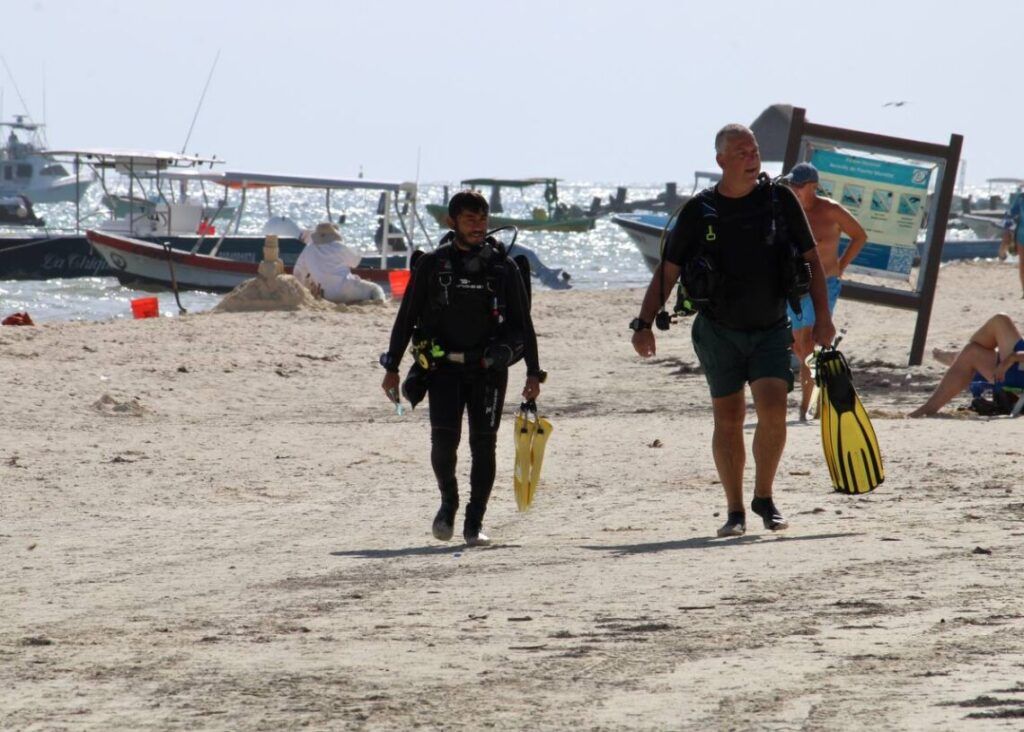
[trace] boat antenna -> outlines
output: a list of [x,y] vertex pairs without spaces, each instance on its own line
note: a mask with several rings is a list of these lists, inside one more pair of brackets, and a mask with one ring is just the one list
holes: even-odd
[[212,78],[221,52],[219,48],[210,70],[204,87],[198,103],[190,126],[181,150],[181,154],[185,154],[186,149],[192,134]]
[[45,62],[43,63],[42,94],[42,120],[43,126],[39,131],[40,137],[44,147],[48,147],[48,142],[46,138],[45,126],[46,124],[46,81]]
[[31,114],[29,111],[28,106],[18,86],[5,57],[0,53],[0,61],[2,61],[3,65],[21,103],[27,116],[31,119]]

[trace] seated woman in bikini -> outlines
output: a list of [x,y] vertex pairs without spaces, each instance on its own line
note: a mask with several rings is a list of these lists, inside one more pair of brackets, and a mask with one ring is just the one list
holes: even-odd
[[971,338],[968,344],[959,352],[934,350],[933,355],[937,360],[950,366],[933,393],[923,405],[908,415],[915,418],[933,415],[970,384],[976,373],[994,384],[1003,384],[1012,388],[1024,389],[1024,341],[1018,328],[1007,314],[998,314],[991,317]]

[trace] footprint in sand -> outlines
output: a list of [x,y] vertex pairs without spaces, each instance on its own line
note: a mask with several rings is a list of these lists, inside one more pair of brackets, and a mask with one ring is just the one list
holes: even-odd
[[121,400],[114,397],[108,393],[104,393],[91,407],[99,413],[110,416],[123,416],[140,417],[144,415],[149,411],[135,398]]

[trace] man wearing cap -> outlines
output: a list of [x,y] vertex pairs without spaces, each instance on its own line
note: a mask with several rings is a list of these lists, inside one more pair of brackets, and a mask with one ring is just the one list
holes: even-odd
[[631,322],[633,348],[642,358],[655,355],[655,339],[650,325],[680,276],[699,310],[692,327],[692,341],[711,393],[714,422],[712,452],[727,502],[727,519],[717,536],[741,536],[747,531],[744,498],[746,384],[750,389],[758,419],[753,438],[754,482],[751,508],[762,520],[765,528],[775,532],[789,525],[773,501],[773,484],[786,439],[787,394],[793,387],[793,373],[790,366],[792,337],[786,313],[786,298],[798,291],[796,272],[809,267],[811,300],[817,316],[812,339],[822,345],[831,343],[835,333],[828,311],[824,280],[814,241],[799,204],[791,192],[762,175],[759,149],[753,133],[743,125],[731,124],[720,129],[715,138],[716,159],[723,172],[720,182],[690,198],[681,210],[641,306],[640,315]]
[[[841,288],[841,278],[846,269],[859,253],[867,241],[867,233],[849,211],[837,202],[817,194],[819,171],[810,163],[798,163],[784,179],[800,203],[817,244],[818,255],[826,278],[829,314],[833,313]],[[800,421],[806,420],[814,384],[806,359],[812,353],[814,346],[812,331],[815,321],[815,313],[809,295],[802,298],[800,315],[787,305],[788,315],[792,324],[794,339],[793,350],[800,362],[801,399],[799,414]],[[840,257],[839,253],[839,240],[844,234],[851,242]]]
[[350,303],[368,300],[384,301],[384,292],[379,285],[364,280],[350,271],[362,260],[360,254],[343,243],[339,229],[333,223],[323,222],[318,224],[298,258],[293,270],[293,275],[314,294],[334,303]]

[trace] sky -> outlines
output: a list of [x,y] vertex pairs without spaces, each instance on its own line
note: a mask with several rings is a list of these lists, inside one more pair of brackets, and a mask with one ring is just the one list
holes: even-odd
[[443,182],[478,176],[552,176],[610,184],[691,182],[694,170],[714,169],[713,134],[726,122],[750,123],[767,105],[783,102],[806,108],[808,121],[932,142],[947,143],[952,132],[964,135],[965,180],[971,186],[998,175],[1024,177],[1024,148],[1010,143],[1024,111],[1016,64],[1024,2],[993,0],[978,6],[945,0],[848,3],[774,0],[691,3],[686,0],[331,0],[2,0],[0,50],[14,77],[0,67],[4,119],[23,111],[15,81],[33,118],[46,121],[50,146],[181,150],[215,56],[221,53],[187,150],[227,160],[229,169],[342,177],[413,180]]

